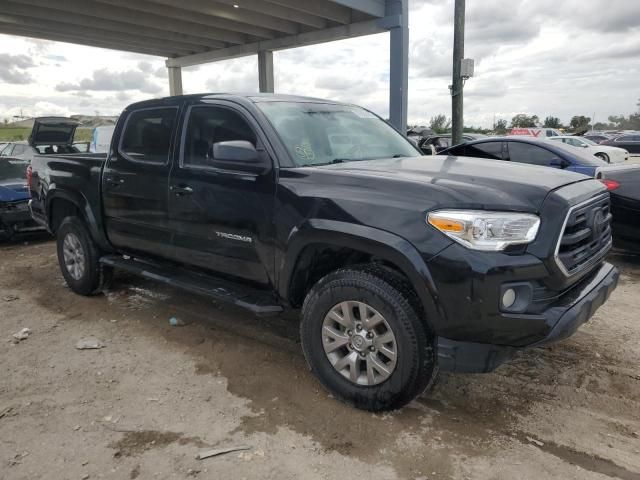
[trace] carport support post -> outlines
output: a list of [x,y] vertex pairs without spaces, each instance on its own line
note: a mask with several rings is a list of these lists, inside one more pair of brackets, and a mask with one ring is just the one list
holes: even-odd
[[461,75],[462,60],[464,56],[465,7],[465,0],[455,0],[454,15],[454,34],[453,57],[453,75],[451,91],[452,99],[452,145],[456,145],[462,142],[462,138],[464,126],[463,106],[464,100],[463,95],[464,81]]
[[399,17],[399,25],[390,28],[390,84],[389,117],[390,123],[403,134],[406,134],[407,124],[408,92],[408,63],[409,41],[408,14],[408,0],[387,0],[386,15]]
[[171,96],[180,95],[184,94],[183,93],[181,67],[168,67],[169,87]]
[[274,79],[273,56],[273,52],[268,50],[262,50],[258,52],[259,85],[259,91],[263,93],[274,93]]

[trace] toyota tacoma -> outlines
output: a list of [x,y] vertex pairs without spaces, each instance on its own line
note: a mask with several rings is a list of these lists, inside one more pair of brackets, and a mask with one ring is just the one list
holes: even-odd
[[300,309],[301,346],[311,370],[331,393],[354,406],[374,411],[401,407],[425,391],[439,370],[488,373],[520,350],[563,340],[589,319],[616,287],[619,271],[604,259],[611,246],[609,193],[601,182],[576,173],[559,171],[551,177],[542,167],[449,156],[424,157],[405,137],[367,109],[336,102],[292,96],[209,94],[157,99],[129,105],[119,118],[109,153],[36,156],[29,171],[32,216],[56,236],[60,269],[71,290],[87,296],[104,290],[116,268],[243,307],[259,315],[277,315],[285,309]]

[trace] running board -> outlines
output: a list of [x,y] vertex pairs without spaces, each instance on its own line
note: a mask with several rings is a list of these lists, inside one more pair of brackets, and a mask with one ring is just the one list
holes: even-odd
[[100,262],[104,265],[127,271],[139,276],[163,283],[223,302],[230,303],[248,310],[259,316],[277,315],[284,310],[282,306],[277,304],[269,293],[224,279],[208,276],[187,271],[183,269],[172,267],[165,267],[157,264],[118,255],[108,255],[100,258]]

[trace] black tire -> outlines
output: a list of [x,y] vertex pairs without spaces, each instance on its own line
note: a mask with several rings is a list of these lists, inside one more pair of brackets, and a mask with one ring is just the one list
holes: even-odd
[[[380,267],[366,265],[341,269],[322,278],[311,290],[306,298],[302,309],[301,336],[302,347],[309,367],[328,391],[341,400],[355,407],[371,411],[393,410],[404,406],[426,390],[431,385],[437,374],[433,338],[424,320],[415,295],[401,276]],[[345,300],[363,302],[379,312],[384,318],[395,336],[397,347],[397,358],[394,371],[382,383],[371,385],[359,385],[349,380],[334,368],[323,348],[323,321],[330,310]]]
[[594,155],[607,163],[610,163],[610,159],[608,155],[604,153],[597,153]]
[[[103,266],[99,261],[100,252],[90,235],[84,223],[78,217],[66,217],[60,225],[56,233],[58,260],[63,277],[71,290],[78,294],[87,296],[99,293],[108,286],[112,277],[112,268]],[[79,241],[79,250],[83,252],[82,272],[76,279],[65,263],[64,250],[65,239],[72,236]]]

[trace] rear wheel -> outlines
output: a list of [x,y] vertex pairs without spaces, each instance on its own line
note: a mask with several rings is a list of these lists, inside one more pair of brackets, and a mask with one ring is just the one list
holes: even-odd
[[60,268],[64,278],[70,288],[76,293],[83,295],[91,295],[99,292],[109,284],[112,274],[112,269],[104,266],[99,261],[100,253],[83,222],[75,217],[67,217],[62,222],[56,233],[57,241],[57,251]]
[[594,155],[607,163],[610,163],[610,159],[608,155],[604,153],[601,152],[597,153]]
[[301,337],[304,353],[311,370],[328,390],[342,400],[359,408],[375,411],[400,408],[424,391],[433,380],[437,372],[431,335],[412,303],[411,297],[391,274],[387,276],[382,269],[374,269],[366,266],[361,268],[355,267],[339,270],[324,277],[311,290],[304,302],[301,326]]

